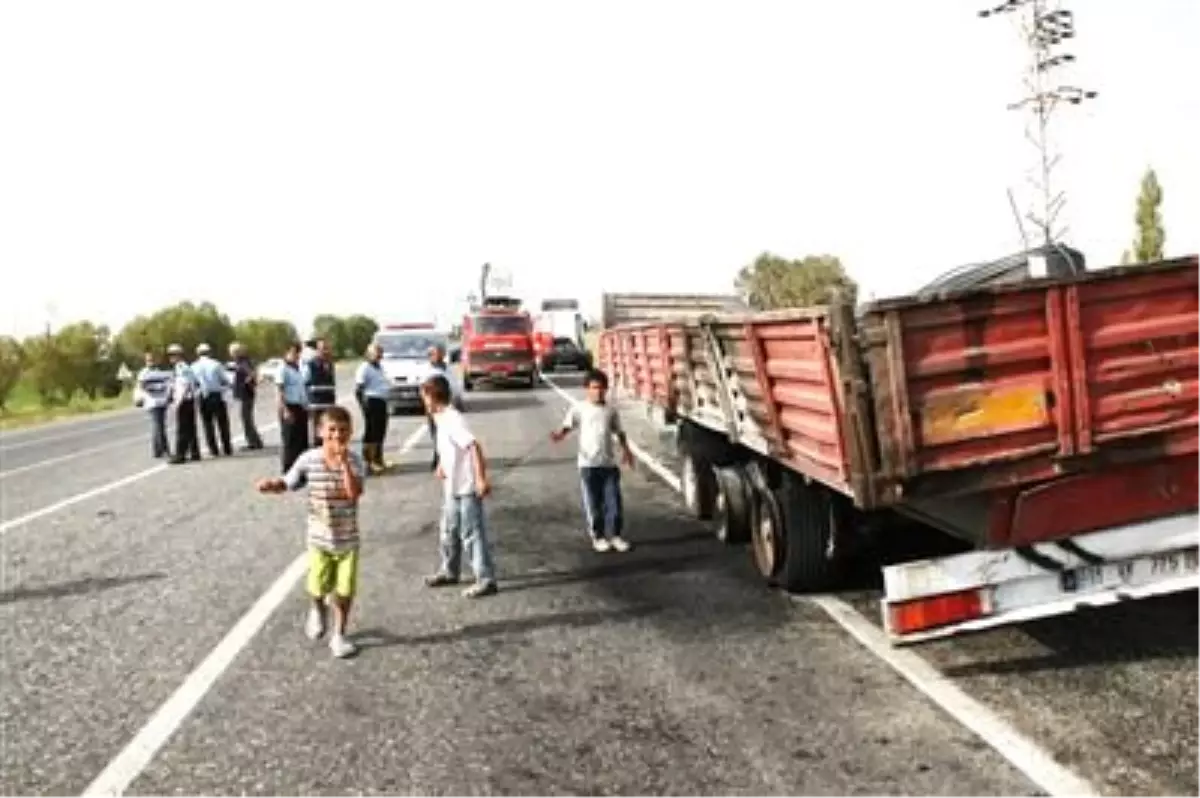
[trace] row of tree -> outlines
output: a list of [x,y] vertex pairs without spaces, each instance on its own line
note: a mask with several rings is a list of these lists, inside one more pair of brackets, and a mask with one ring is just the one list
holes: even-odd
[[[812,256],[791,260],[769,253],[762,253],[754,262],[740,269],[734,287],[751,308],[762,310],[827,304],[835,293],[846,297],[853,303],[857,298],[858,288],[837,257],[828,255]],[[1134,213],[1135,237],[1131,247],[1122,254],[1121,264],[1150,263],[1164,259],[1166,237],[1161,212],[1164,191],[1153,169],[1148,169],[1142,179]]]
[[[234,323],[213,304],[185,302],[133,318],[115,334],[107,327],[82,320],[20,341],[10,336],[0,336],[0,410],[4,409],[15,387],[24,379],[47,407],[62,404],[80,395],[92,398],[118,395],[124,386],[118,375],[123,365],[135,373],[148,349],[162,354],[170,343],[179,343],[190,356],[201,342],[210,344],[216,357],[224,357],[233,341],[239,341],[255,361],[279,356],[300,336],[290,321],[266,318],[244,319]],[[360,314],[343,318],[324,313],[313,320],[314,335],[327,338],[337,356],[351,356],[363,353],[378,327],[373,320]]]

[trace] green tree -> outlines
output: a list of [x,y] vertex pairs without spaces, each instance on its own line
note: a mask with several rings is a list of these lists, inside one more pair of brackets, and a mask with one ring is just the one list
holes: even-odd
[[255,360],[264,360],[274,357],[280,357],[291,343],[297,341],[299,337],[294,325],[289,321],[265,318],[253,318],[240,321],[234,326],[234,337],[245,346],[248,355]]
[[1164,259],[1165,235],[1161,212],[1163,190],[1153,168],[1146,170],[1141,182],[1139,195],[1136,202],[1135,220],[1136,234],[1131,249],[1124,252],[1121,259],[1122,264],[1155,262]]
[[13,390],[20,380],[25,364],[25,355],[23,347],[16,339],[10,336],[0,336],[0,411],[5,410],[7,400]]
[[349,350],[349,345],[346,326],[342,318],[332,314],[320,314],[315,317],[312,325],[314,337],[326,339],[336,357],[345,356]]
[[174,343],[181,344],[190,360],[200,342],[211,344],[216,356],[223,357],[234,337],[234,329],[228,317],[221,313],[211,302],[194,303],[187,301],[160,310],[148,316],[138,316],[123,327],[117,339],[121,350],[135,356],[150,348],[160,353],[169,345]]
[[32,383],[42,405],[47,407],[64,403],[70,396],[66,387],[71,381],[67,374],[66,360],[60,351],[57,337],[48,333],[27,338],[22,345],[25,356],[25,375]]
[[767,310],[828,304],[835,291],[843,293],[853,303],[857,298],[857,285],[849,276],[837,257],[828,255],[808,256],[798,260],[789,260],[765,251],[753,263],[742,268],[736,278],[735,287],[749,305],[756,310]]
[[116,365],[109,363],[110,345],[110,333],[104,325],[98,326],[86,320],[66,325],[53,335],[56,367],[54,371],[56,387],[64,399],[68,400],[79,392],[93,399],[115,378]]
[[353,356],[361,356],[371,342],[379,327],[375,320],[362,314],[355,314],[343,319],[343,327],[346,340],[347,352],[342,354]]

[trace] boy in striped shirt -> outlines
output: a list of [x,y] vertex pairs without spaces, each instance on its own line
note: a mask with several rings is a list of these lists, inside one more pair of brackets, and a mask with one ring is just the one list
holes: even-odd
[[259,480],[257,487],[262,493],[276,493],[308,487],[308,510],[307,535],[309,554],[307,589],[312,601],[305,628],[306,635],[313,641],[323,636],[326,630],[327,598],[334,609],[334,628],[329,647],[338,658],[351,656],[358,648],[345,637],[347,622],[357,586],[359,539],[357,519],[358,502],[363,490],[365,465],[361,457],[350,449],[352,424],[349,412],[341,406],[333,405],[326,409],[321,420],[322,445],[304,452],[294,463],[284,477]]

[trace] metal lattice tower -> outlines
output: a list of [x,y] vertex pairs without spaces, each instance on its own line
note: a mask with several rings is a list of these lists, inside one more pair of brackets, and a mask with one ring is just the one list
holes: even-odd
[[1027,179],[1035,191],[1024,217],[1038,229],[1042,245],[1051,246],[1065,236],[1066,228],[1057,228],[1057,220],[1066,203],[1065,192],[1055,189],[1054,172],[1062,157],[1054,142],[1051,125],[1056,110],[1064,104],[1078,105],[1097,96],[1097,92],[1062,83],[1063,73],[1075,60],[1075,56],[1062,50],[1064,43],[1075,37],[1074,12],[1063,9],[1061,0],[1005,0],[1001,5],[979,11],[980,18],[1007,15],[1016,20],[1022,39],[1031,56],[1023,74],[1024,98],[1008,105],[1008,109],[1027,112],[1026,137],[1036,150],[1036,159],[1027,172]]

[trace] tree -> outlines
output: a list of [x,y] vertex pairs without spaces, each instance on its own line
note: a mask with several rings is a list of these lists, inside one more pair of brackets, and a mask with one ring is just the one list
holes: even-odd
[[835,291],[842,292],[853,304],[857,298],[857,285],[849,276],[837,257],[828,255],[808,256],[798,260],[789,260],[764,251],[752,264],[741,268],[735,283],[736,288],[750,306],[758,310],[778,309],[826,304],[830,301]]
[[362,355],[373,339],[379,327],[375,320],[362,314],[355,314],[343,319],[343,327],[348,350],[345,354],[355,356]]
[[341,317],[331,314],[320,314],[315,317],[312,324],[314,337],[326,339],[335,355],[339,357],[344,356],[347,352],[349,347],[345,323]]
[[1121,264],[1156,262],[1164,258],[1165,235],[1160,208],[1163,200],[1163,191],[1155,172],[1152,168],[1146,171],[1142,179],[1135,214],[1136,236],[1131,248],[1122,254]]
[[20,379],[25,365],[25,355],[23,347],[16,339],[10,336],[0,336],[0,411],[5,410],[8,398]]
[[188,357],[192,357],[196,347],[201,343],[208,343],[219,357],[226,352],[234,337],[234,329],[228,317],[220,312],[212,303],[204,302],[197,304],[187,301],[162,309],[149,316],[138,316],[123,327],[117,339],[122,351],[137,354],[149,349],[161,352],[171,344],[176,343],[183,347]]
[[116,364],[109,364],[110,334],[107,328],[87,321],[81,321],[66,325],[54,335],[56,386],[66,400],[81,392],[93,400],[105,385],[115,378]]
[[282,356],[289,345],[298,340],[299,336],[293,324],[284,320],[264,318],[255,318],[239,321],[234,328],[235,338],[245,346],[248,355],[253,359],[260,360]]
[[41,404],[47,407],[65,402],[70,397],[69,388],[71,380],[66,373],[66,361],[59,349],[57,337],[48,332],[44,335],[30,336],[22,345],[26,361],[25,375],[29,378],[38,394]]

